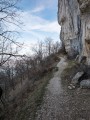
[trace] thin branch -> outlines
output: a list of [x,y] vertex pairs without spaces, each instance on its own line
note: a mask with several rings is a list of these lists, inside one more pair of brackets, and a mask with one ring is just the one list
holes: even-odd
[[21,47],[23,45],[20,46],[20,43],[16,42],[13,40],[3,35],[2,36],[2,37],[10,41],[15,44],[19,47]]
[[0,53],[0,55],[7,55],[17,57],[24,57],[26,55],[21,55],[10,53],[6,53],[2,52],[4,53]]

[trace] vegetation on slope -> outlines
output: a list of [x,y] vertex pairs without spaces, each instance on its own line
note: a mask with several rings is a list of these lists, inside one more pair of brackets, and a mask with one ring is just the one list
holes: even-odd
[[22,120],[26,120],[31,119],[29,120],[34,120],[36,114],[37,108],[41,105],[43,98],[43,96],[45,92],[46,87],[49,81],[52,76],[52,73],[48,73],[47,75],[40,80],[37,84],[38,84],[35,89],[28,97],[27,101],[26,102],[16,117],[16,119],[14,120],[19,120],[17,119]]

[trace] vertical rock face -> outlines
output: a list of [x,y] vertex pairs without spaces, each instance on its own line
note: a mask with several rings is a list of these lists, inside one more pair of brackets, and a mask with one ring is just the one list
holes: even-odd
[[66,51],[69,54],[67,55],[73,56],[78,54],[83,55],[87,57],[88,62],[89,64],[90,50],[90,0],[58,0],[58,21],[61,26],[61,33],[60,37],[62,41],[63,45],[64,44]]

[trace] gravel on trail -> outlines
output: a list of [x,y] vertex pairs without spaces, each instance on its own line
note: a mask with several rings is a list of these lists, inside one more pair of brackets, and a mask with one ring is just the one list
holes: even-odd
[[63,57],[61,57],[61,59],[59,63],[58,64],[57,63],[58,71],[54,73],[54,76],[50,81],[46,89],[45,95],[44,96],[42,105],[41,105],[36,114],[37,115],[36,120],[90,120],[90,91],[88,90],[81,90],[78,88],[74,90],[70,90],[68,89],[68,85],[63,85],[63,83],[60,76],[61,76],[61,74],[64,69],[67,65],[66,59]]

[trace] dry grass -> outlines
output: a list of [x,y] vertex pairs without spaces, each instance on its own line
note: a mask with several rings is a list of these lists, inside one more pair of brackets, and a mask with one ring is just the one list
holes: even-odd
[[[53,74],[51,73],[53,72],[50,72],[45,75],[47,76],[45,76],[41,79],[35,82],[34,86],[33,87],[32,91],[27,90],[17,96],[16,100],[11,102],[10,103],[9,107],[5,108],[3,107],[1,103],[0,106],[1,109],[1,105],[2,107],[2,110],[1,110],[0,110],[0,120],[28,120],[30,117],[30,120],[34,120],[35,118],[36,113],[37,109],[41,104],[43,100],[43,98],[45,91],[47,85]],[[8,110],[8,114],[7,112]],[[2,111],[2,113],[1,112]]]
[[[19,93],[15,94],[17,93],[14,94],[11,90],[11,94],[15,96],[15,95],[16,94],[16,97],[10,101],[8,101],[8,106],[5,108],[4,109],[2,112],[3,113],[0,119],[1,120],[28,120],[30,118],[32,120],[34,120],[37,109],[40,105],[42,103],[44,92],[45,94],[45,89],[48,83],[52,76],[54,71],[49,71],[49,72],[44,75],[46,76],[41,77],[41,79],[36,80],[32,87],[29,86],[31,85],[27,83],[26,85],[25,83],[25,86],[19,89],[17,89],[17,92]],[[54,62],[52,65],[53,69],[56,66],[57,62]],[[19,88],[19,86],[16,87]],[[8,114],[7,112],[8,110]]]
[[30,117],[30,120],[34,120],[35,116],[38,106],[40,106],[41,102],[42,104],[43,97],[45,90],[46,87],[49,81],[52,76],[51,72],[50,74],[47,74],[43,79],[39,81],[38,86],[36,86],[35,90],[29,95],[27,100],[20,110],[18,114],[17,114],[15,119],[13,120],[28,120]]

